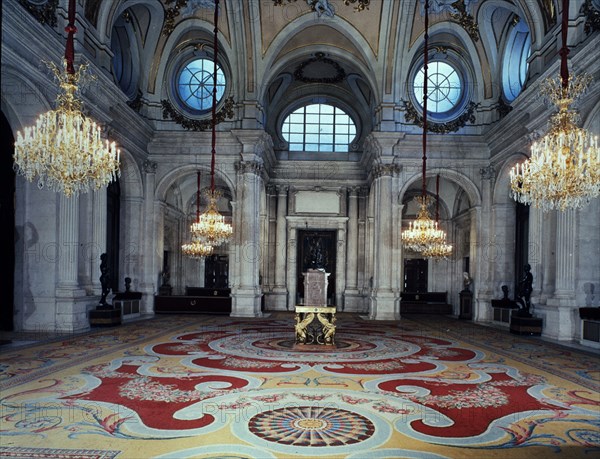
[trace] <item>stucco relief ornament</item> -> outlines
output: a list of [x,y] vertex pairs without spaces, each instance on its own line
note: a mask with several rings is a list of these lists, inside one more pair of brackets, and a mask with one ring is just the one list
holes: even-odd
[[214,10],[215,5],[214,0],[187,0],[185,7],[181,8],[180,11],[181,16],[185,18],[186,17],[193,16],[198,9],[209,9]]
[[[479,39],[478,26],[471,13],[472,5],[478,1],[476,0],[429,0],[429,5],[430,13],[437,14],[447,13],[464,28],[474,41],[478,41]],[[425,0],[421,0],[421,12],[423,15]]]

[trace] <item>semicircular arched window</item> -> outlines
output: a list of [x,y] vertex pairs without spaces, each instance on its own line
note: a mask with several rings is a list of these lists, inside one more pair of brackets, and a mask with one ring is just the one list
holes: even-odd
[[502,78],[503,92],[504,96],[508,102],[512,102],[520,93],[525,83],[527,76],[528,65],[527,60],[530,54],[531,48],[531,36],[527,24],[524,20],[520,20],[512,29],[509,33],[504,52],[502,71]]
[[[427,107],[429,112],[440,114],[448,112],[455,108],[460,103],[462,94],[462,85],[460,76],[456,69],[448,63],[440,61],[431,61],[428,66],[428,75],[427,90],[428,94]],[[421,107],[423,103],[424,87],[424,66],[414,76],[413,89],[415,98]]]
[[334,152],[349,152],[350,144],[354,141],[357,132],[356,125],[350,116],[343,110],[332,105],[319,103],[306,105],[297,109],[288,115],[283,122],[281,131],[283,138],[289,143],[289,151]]
[[[213,101],[214,75],[214,60],[203,58],[198,58],[190,61],[183,65],[179,71],[176,78],[176,87],[177,95],[180,100],[186,107],[195,111],[206,111],[211,109]],[[225,92],[226,84],[226,79],[222,69],[217,63],[217,80],[216,84],[217,94],[217,103],[221,100]]]

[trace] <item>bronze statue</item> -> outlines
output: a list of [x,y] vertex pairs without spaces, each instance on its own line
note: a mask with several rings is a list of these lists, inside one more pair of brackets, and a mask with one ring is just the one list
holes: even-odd
[[311,262],[310,263],[312,269],[325,269],[326,264],[327,256],[322,246],[322,242],[320,238],[315,238],[317,239],[313,239],[310,249]]
[[523,276],[519,282],[517,288],[516,301],[522,306],[518,314],[522,317],[530,317],[532,316],[530,312],[531,304],[530,298],[532,292],[533,276],[531,273],[531,266],[528,264],[524,264],[524,272]]
[[100,264],[101,275],[99,279],[101,284],[102,295],[99,304],[102,306],[110,306],[106,301],[107,296],[110,292],[110,276],[107,261],[107,254],[103,252],[100,256],[101,263]]

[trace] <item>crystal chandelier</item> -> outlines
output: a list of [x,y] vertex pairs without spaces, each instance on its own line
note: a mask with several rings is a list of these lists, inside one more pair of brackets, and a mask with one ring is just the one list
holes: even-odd
[[194,259],[200,259],[212,255],[214,246],[204,243],[199,233],[200,221],[200,185],[201,175],[199,170],[197,176],[196,214],[196,219],[192,224],[190,229],[191,237],[191,242],[187,244],[182,245],[182,251],[183,255]]
[[56,101],[57,108],[39,116],[35,125],[25,128],[23,132],[18,132],[15,144],[14,163],[13,169],[31,182],[37,175],[39,188],[46,187],[58,192],[62,192],[68,197],[76,194],[105,186],[119,176],[119,151],[114,142],[110,143],[101,139],[99,126],[82,113],[82,103],[78,96],[78,87],[87,68],[85,64],[79,66],[76,73],[74,69],[74,35],[77,30],[75,26],[75,0],[69,0],[68,24],[65,30],[68,34],[63,72],[53,63],[48,64],[59,83],[60,91]]
[[569,208],[578,209],[588,204],[590,200],[600,194],[600,152],[597,139],[585,130],[576,126],[579,119],[577,111],[571,108],[572,103],[584,93],[591,81],[591,77],[587,75],[575,76],[569,75],[567,61],[569,50],[567,46],[568,17],[569,1],[563,0],[562,25],[561,73],[559,77],[546,79],[541,86],[541,94],[551,101],[559,110],[549,120],[549,130],[543,138],[532,145],[530,158],[521,164],[517,164],[510,170],[511,195],[516,201],[548,211],[554,209],[563,211]]
[[212,124],[211,157],[211,190],[207,193],[208,203],[207,210],[199,218],[193,230],[199,239],[205,244],[213,247],[219,246],[231,238],[233,231],[232,227],[218,211],[218,199],[221,195],[215,188],[216,137],[216,116],[217,94],[217,67],[218,45],[218,22],[219,0],[215,0],[214,25],[214,66],[213,73],[214,77],[212,107]]
[[419,203],[420,207],[416,220],[409,223],[409,229],[402,231],[401,237],[404,248],[416,252],[424,252],[434,245],[446,243],[446,233],[438,227],[438,223],[431,219],[428,209],[430,201],[429,196],[420,196],[414,199]]
[[[452,245],[446,244],[446,236],[444,233],[444,241],[440,243],[441,242],[436,242],[427,247],[422,253],[424,257],[433,259],[437,261],[449,258],[452,253]],[[439,224],[439,183],[440,177],[438,173],[436,180],[436,224]]]
[[213,254],[213,247],[205,244],[199,241],[193,240],[190,243],[182,245],[182,251],[183,255],[193,259],[202,259]]
[[409,229],[402,232],[401,236],[403,248],[417,252],[423,252],[437,245],[446,243],[446,233],[438,228],[438,222],[431,219],[428,208],[431,199],[427,196],[426,185],[427,117],[427,93],[428,71],[428,31],[429,19],[428,15],[429,5],[429,0],[425,0],[425,34],[424,55],[423,120],[422,149],[423,153],[422,172],[422,196],[415,198],[420,207],[417,218],[415,221],[409,223]]

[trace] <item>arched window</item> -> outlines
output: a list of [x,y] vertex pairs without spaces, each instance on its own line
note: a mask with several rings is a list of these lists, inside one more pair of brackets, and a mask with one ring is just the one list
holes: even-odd
[[[201,112],[210,110],[213,102],[212,98],[214,85],[214,60],[203,58],[198,58],[187,62],[181,67],[176,76],[176,90],[177,96],[184,106],[195,111]],[[226,84],[226,79],[223,71],[221,67],[217,64],[217,103],[221,100],[225,92]]]
[[[427,105],[428,111],[439,114],[448,112],[455,108],[460,102],[462,94],[462,85],[460,76],[456,69],[448,63],[441,61],[431,61],[428,66],[428,98]],[[420,107],[422,107],[424,91],[424,67],[422,67],[415,75],[413,83],[414,96]]]
[[125,94],[132,100],[136,95],[139,73],[139,62],[137,44],[135,34],[130,22],[126,22],[122,15],[115,23],[112,30],[111,39],[111,49],[113,53],[112,64],[112,71],[114,80]]
[[519,20],[509,33],[504,51],[502,73],[503,94],[508,102],[512,102],[520,93],[526,81],[528,65],[527,60],[530,54],[531,48],[531,36],[528,26],[524,20]]
[[350,116],[343,110],[332,105],[319,103],[306,105],[295,110],[286,117],[282,125],[281,131],[283,138],[289,143],[289,151],[336,152],[348,152],[350,145],[356,137],[356,125]]

